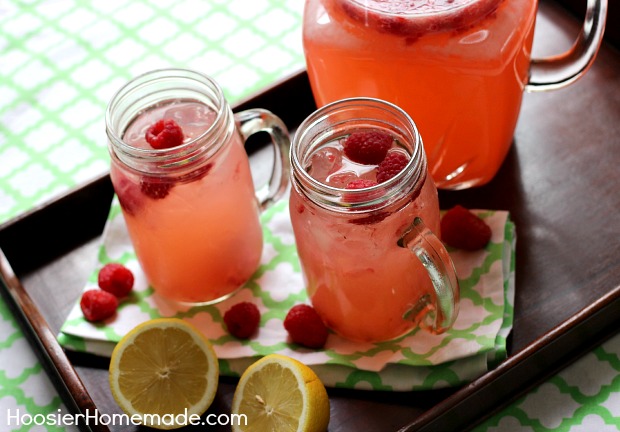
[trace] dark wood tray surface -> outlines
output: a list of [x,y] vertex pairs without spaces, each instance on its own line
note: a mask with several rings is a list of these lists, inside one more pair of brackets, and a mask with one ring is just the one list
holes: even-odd
[[[620,329],[620,167],[620,53],[604,44],[594,65],[586,76],[568,89],[542,94],[526,94],[512,150],[496,178],[486,186],[465,191],[440,191],[440,205],[445,209],[457,203],[470,207],[509,210],[517,228],[517,266],[514,329],[509,340],[509,357],[495,369],[463,388],[421,392],[389,393],[329,389],[332,415],[329,431],[467,430]],[[45,363],[68,399],[69,408],[83,410],[93,406],[108,414],[121,413],[111,397],[107,382],[107,359],[68,352],[69,362],[52,340],[77,299],[96,260],[98,246],[113,192],[107,174],[0,227],[0,247],[8,259],[0,261],[0,270],[16,312],[23,320],[26,331],[32,334]],[[315,108],[305,72],[301,72],[236,105],[235,111],[250,107],[265,107],[282,117],[292,130]],[[542,2],[536,42],[557,46],[559,37],[569,45],[576,34],[579,23],[554,4]],[[216,399],[209,412],[229,412],[236,379],[222,378]],[[549,19],[561,24],[559,30],[544,25]]]

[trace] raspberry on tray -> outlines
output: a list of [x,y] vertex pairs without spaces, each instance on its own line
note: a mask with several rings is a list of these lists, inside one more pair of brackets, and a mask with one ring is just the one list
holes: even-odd
[[291,338],[292,342],[311,348],[321,348],[325,345],[328,336],[328,332],[327,328],[314,308],[306,304],[298,304],[289,310],[284,321],[284,326]]
[[98,285],[101,289],[114,295],[119,298],[127,296],[132,291],[134,282],[134,276],[130,269],[119,263],[109,263],[102,267],[98,274]]
[[472,251],[484,248],[490,240],[492,235],[491,228],[480,218],[469,210],[459,205],[457,205],[445,213],[441,221],[441,239],[448,245],[460,249]]
[[83,292],[80,302],[81,309],[86,320],[93,322],[102,321],[114,315],[116,312],[118,305],[118,300],[116,296],[100,289],[91,289]]
[[247,339],[257,332],[260,321],[260,312],[258,308],[255,304],[248,302],[241,302],[234,305],[228,310],[225,313],[223,318],[227,328],[232,335],[240,339]]

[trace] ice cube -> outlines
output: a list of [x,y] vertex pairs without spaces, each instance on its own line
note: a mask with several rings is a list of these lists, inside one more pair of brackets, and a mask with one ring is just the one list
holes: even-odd
[[210,108],[202,104],[190,102],[186,103],[172,104],[164,113],[163,118],[169,118],[173,119],[181,126],[186,137],[194,138],[198,136],[208,129],[214,122],[217,114]]
[[329,175],[337,171],[342,165],[342,152],[336,148],[332,147],[326,147],[319,150],[312,155],[308,172],[313,178],[321,182],[325,183]]
[[329,176],[325,182],[330,186],[342,189],[345,189],[346,187],[351,181],[359,179],[356,173],[352,171],[341,171]]

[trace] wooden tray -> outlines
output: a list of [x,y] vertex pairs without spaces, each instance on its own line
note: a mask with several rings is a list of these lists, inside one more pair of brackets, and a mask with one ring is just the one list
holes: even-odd
[[[515,327],[509,339],[509,357],[499,367],[460,389],[398,393],[329,389],[331,404],[330,431],[360,431],[467,430],[618,331],[620,324],[620,192],[620,53],[605,44],[590,72],[575,85],[560,91],[525,96],[514,145],[497,177],[489,185],[465,191],[439,193],[443,209],[459,203],[468,207],[509,210],[517,228]],[[121,413],[111,396],[107,382],[108,359],[62,351],[54,338],[78,297],[96,261],[97,250],[113,193],[107,174],[0,227],[0,279],[3,295],[18,317],[70,410],[77,412],[97,409],[100,414]],[[234,107],[238,110],[250,107],[264,107],[281,116],[292,131],[315,108],[305,72],[300,72]],[[579,24],[553,3],[541,3],[537,33],[541,40],[573,39]],[[236,379],[221,378],[217,396],[208,413],[229,412]],[[82,425],[84,430],[108,430],[105,425]],[[545,24],[549,19],[562,23],[559,32]],[[140,428],[109,426],[110,430],[136,430]]]

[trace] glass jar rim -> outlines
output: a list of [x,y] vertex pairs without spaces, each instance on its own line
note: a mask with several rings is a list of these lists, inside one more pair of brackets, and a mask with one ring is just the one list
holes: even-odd
[[[178,68],[165,68],[148,71],[136,76],[117,90],[108,103],[105,115],[106,132],[110,143],[117,156],[126,160],[131,159],[162,164],[163,168],[172,159],[177,162],[170,162],[169,166],[174,166],[178,163],[199,153],[206,143],[214,142],[214,147],[208,149],[210,154],[215,153],[226,140],[215,139],[220,133],[225,132],[232,115],[222,89],[216,81],[208,75],[188,69]],[[142,111],[157,102],[168,100],[183,99],[179,97],[157,97],[183,84],[191,83],[193,87],[186,88],[183,92],[196,95],[200,94],[210,101],[209,105],[217,115],[212,124],[201,134],[182,144],[173,148],[155,149],[136,147],[125,142],[122,137],[129,121]],[[199,102],[204,103],[204,99],[196,98]]]
[[[421,188],[420,180],[425,178],[426,160],[421,136],[415,123],[403,109],[392,103],[377,98],[365,97],[344,98],[323,106],[307,117],[299,126],[293,138],[290,154],[292,183],[298,186],[307,197],[320,206],[331,210],[351,212],[364,212],[377,210],[386,207],[401,197],[404,190]],[[410,158],[405,167],[398,173],[386,181],[369,187],[358,189],[345,189],[325,184],[313,178],[304,167],[303,158],[299,153],[305,140],[314,141],[319,134],[315,129],[326,130],[317,126],[343,110],[358,109],[361,115],[364,110],[373,109],[381,110],[400,122],[403,129],[399,129],[401,138],[405,137],[411,146]],[[380,120],[369,117],[360,116],[359,119],[387,124],[387,120]],[[339,121],[336,125],[344,124],[352,119]],[[342,200],[344,193],[352,199]],[[306,146],[306,150],[314,148]]]

